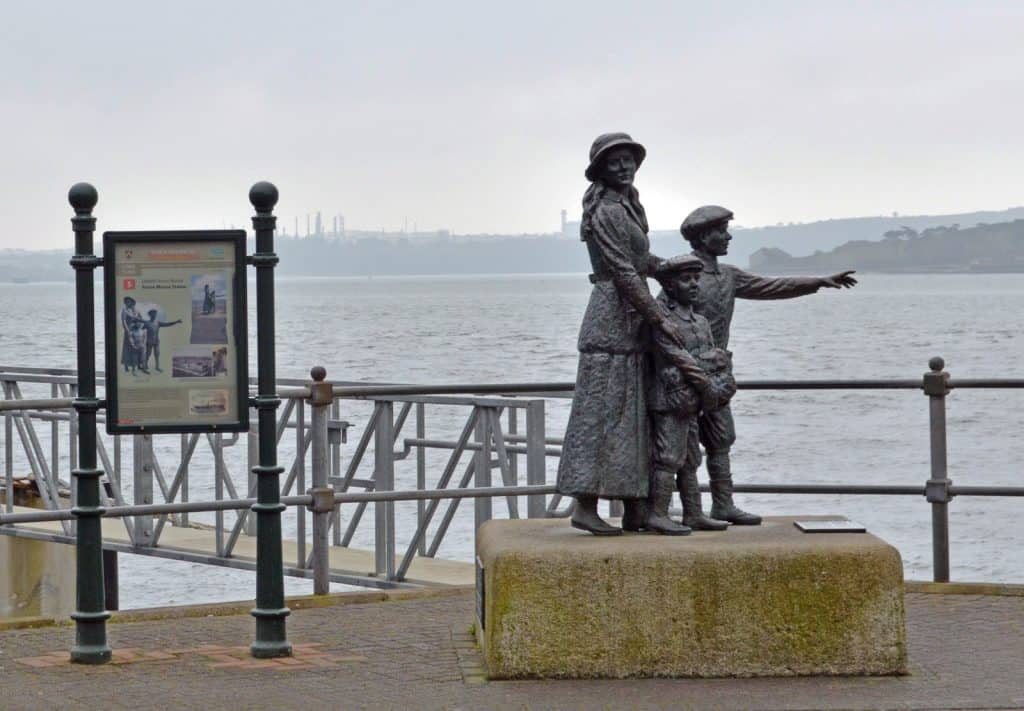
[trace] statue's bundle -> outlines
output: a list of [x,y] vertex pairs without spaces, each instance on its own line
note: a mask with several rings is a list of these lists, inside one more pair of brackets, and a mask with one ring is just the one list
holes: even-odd
[[[732,373],[732,355],[730,351],[718,348],[714,348],[697,355],[695,360],[707,372],[710,383],[710,401],[705,403],[708,409],[716,409],[728,403],[736,391],[736,383]],[[679,414],[692,415],[700,412],[702,405],[700,393],[690,384],[679,379],[679,374],[677,368],[669,367],[661,374],[667,381],[676,380],[677,384],[668,388],[667,395],[668,404]]]

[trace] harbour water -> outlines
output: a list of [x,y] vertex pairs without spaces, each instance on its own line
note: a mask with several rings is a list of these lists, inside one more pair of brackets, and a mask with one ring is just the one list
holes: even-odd
[[[306,378],[311,365],[325,365],[330,379],[413,383],[571,381],[575,377],[575,335],[591,287],[584,274],[457,277],[330,278],[280,278],[277,285],[278,376]],[[1019,377],[1024,346],[1024,275],[866,275],[852,291],[831,291],[786,302],[738,302],[732,334],[737,379],[919,378],[931,356],[942,355],[954,377]],[[921,485],[929,476],[927,398],[918,391],[747,392],[733,401],[739,438],[733,456],[736,480],[753,483],[883,483]],[[1019,454],[1024,392],[1007,390],[954,391],[948,398],[949,474],[957,484],[1021,484]],[[71,284],[0,284],[0,360],[6,365],[74,367],[74,304]],[[741,506],[763,514],[842,513],[899,547],[909,579],[928,579],[931,573],[930,509],[920,497],[807,496],[739,496]],[[962,497],[951,505],[952,579],[1024,583],[1024,536],[1018,500]],[[138,556],[121,555],[121,600],[124,607],[252,598],[252,573]],[[461,509],[438,555],[470,561],[472,557],[472,506]],[[467,412],[433,412],[428,436],[455,438]],[[548,436],[562,436],[569,401],[550,399],[547,405]],[[359,433],[369,412],[364,403],[343,403],[343,415]],[[398,506],[400,550],[411,532],[411,506]],[[212,498],[212,484],[204,485],[195,466],[191,499]],[[157,454],[173,461],[177,444],[157,439]],[[288,580],[289,595],[311,591],[308,580]],[[373,539],[369,519],[355,539],[367,545]],[[412,487],[411,469],[399,470],[397,486]],[[294,535],[294,516],[285,520],[285,535]],[[287,440],[282,446],[282,460],[295,448]],[[555,461],[549,461],[549,478],[553,480]],[[496,516],[505,510],[495,501]]]

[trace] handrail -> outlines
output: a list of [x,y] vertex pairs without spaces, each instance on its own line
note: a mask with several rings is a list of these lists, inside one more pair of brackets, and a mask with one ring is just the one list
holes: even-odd
[[41,411],[71,409],[73,402],[71,398],[49,398],[47,399],[22,399],[0,400],[0,412],[18,412],[28,410],[37,410]]
[[[510,487],[481,487],[475,488],[363,492],[338,492],[333,495],[334,504],[436,500],[555,494],[558,489],[553,485],[527,485]],[[816,484],[755,484],[734,484],[734,491],[741,493],[780,494],[805,494],[926,496],[926,487],[910,485],[838,485]],[[257,502],[256,498],[244,498],[171,504],[127,505],[106,507],[101,514],[105,518],[222,511],[247,509]],[[52,522],[75,519],[74,509],[57,509],[0,515],[0,525]],[[998,486],[950,486],[949,496],[1024,497],[1024,487]],[[312,507],[314,500],[312,495],[281,496],[282,505]],[[707,491],[708,486],[701,486],[702,490]]]
[[[477,524],[491,517],[491,498],[508,498],[509,517],[518,517],[518,496],[528,496],[529,517],[569,515],[553,486],[549,486],[545,457],[560,457],[562,441],[544,434],[544,398],[572,397],[573,382],[459,383],[429,385],[318,380],[314,385],[305,380],[278,378],[275,394],[286,402],[276,426],[279,442],[286,429],[297,430],[296,455],[281,493],[294,486],[298,496],[283,496],[282,502],[297,509],[299,536],[305,543],[306,506],[322,533],[333,527],[334,545],[348,546],[368,504],[376,505],[375,526],[376,576],[400,582],[415,556],[434,556],[462,499],[476,499]],[[935,580],[949,580],[948,505],[955,496],[1024,496],[1024,486],[955,486],[949,477],[945,460],[945,396],[953,389],[1024,389],[1024,378],[951,378],[938,357],[928,364],[931,372],[918,379],[766,379],[738,381],[738,389],[750,391],[922,391],[928,396],[931,445],[931,477],[917,485],[805,484],[735,484],[738,493],[891,496],[924,496],[931,507]],[[100,451],[114,491],[104,516],[141,518],[127,523],[145,535],[132,545],[155,546],[168,514],[217,512],[217,555],[229,558],[240,533],[252,534],[250,507],[256,500],[251,473],[247,486],[234,484],[223,460],[223,448],[232,442],[208,438],[218,463],[214,478],[216,501],[187,502],[188,463],[196,444],[189,438],[181,438],[182,461],[165,485],[155,459],[152,465],[166,503],[154,503],[136,490],[135,505],[127,505],[120,491],[119,440],[115,438],[114,464]],[[74,370],[0,366],[0,378],[9,400],[0,400],[0,418],[5,421],[9,442],[16,427],[30,463],[44,464],[45,454],[29,420],[43,420],[52,426],[53,460],[57,461],[57,420],[70,421],[72,442],[75,436],[75,412],[53,412],[71,408],[74,391]],[[340,403],[367,400],[374,410],[344,470],[341,465]],[[422,414],[425,404],[472,408],[459,439],[427,437]],[[418,501],[416,530],[403,559],[394,557],[394,501]],[[58,509],[57,493],[49,492],[46,511],[0,515],[0,525],[75,520],[73,509]],[[393,491],[394,465],[416,452],[417,480],[415,491]],[[426,450],[450,450],[436,489],[426,489]],[[18,382],[52,383],[52,399],[21,399]],[[306,494],[304,459],[311,450],[322,481]],[[416,436],[401,430],[415,406]],[[342,527],[339,504],[358,505]],[[300,569],[316,567],[299,544]],[[224,525],[222,512],[239,511],[233,527]],[[522,457],[526,460],[527,487],[518,487]],[[150,534],[143,519],[151,515],[160,517]],[[491,487],[491,476],[500,470],[503,487]],[[58,480],[42,466],[46,487]],[[517,420],[525,411],[527,428],[518,431]],[[449,500],[437,514],[438,522],[431,519],[442,500]],[[372,443],[374,462],[363,459]],[[305,412],[312,416],[319,425],[307,424]],[[253,462],[250,434],[248,470]],[[13,492],[9,463],[7,489]]]
[[[438,395],[469,395],[570,394],[576,385],[571,382],[550,382],[546,383],[476,383],[429,385],[333,385],[334,398],[366,398],[396,396]],[[755,391],[776,390],[922,390],[921,380],[899,379],[862,379],[776,380],[737,380],[737,389]],[[29,410],[56,410],[71,409],[73,400],[69,398],[41,398],[0,400],[0,412],[11,412]],[[1024,379],[1004,378],[980,378],[954,379],[947,380],[948,389],[1024,389]],[[278,388],[277,395],[283,399],[310,399],[311,392],[308,386]],[[11,370],[0,368],[0,379]],[[32,369],[33,373],[46,369]]]
[[[554,485],[466,488],[457,490],[445,489],[371,492],[338,492],[333,495],[333,504],[380,502],[413,501],[553,494],[557,492]],[[170,514],[187,512],[192,513],[250,509],[258,500],[254,498],[207,501],[198,501],[174,504],[129,505],[105,507],[100,515],[106,518]],[[58,509],[0,515],[0,525],[24,523],[36,523],[75,520],[74,509]],[[315,498],[309,494],[281,497],[281,503],[287,506],[312,506]]]

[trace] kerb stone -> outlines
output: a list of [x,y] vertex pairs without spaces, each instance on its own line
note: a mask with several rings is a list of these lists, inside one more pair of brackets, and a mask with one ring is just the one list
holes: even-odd
[[897,550],[874,535],[846,533],[806,534],[795,528],[792,517],[767,518],[763,525],[675,537],[639,534],[600,538],[572,529],[566,519],[489,521],[478,530],[477,555],[483,567],[483,627],[478,619],[476,630],[490,678],[740,677],[814,675],[889,675],[906,673],[906,643],[902,564]]

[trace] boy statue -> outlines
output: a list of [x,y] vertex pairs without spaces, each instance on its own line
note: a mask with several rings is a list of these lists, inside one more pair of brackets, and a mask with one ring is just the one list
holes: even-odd
[[[725,405],[737,390],[732,376],[730,353],[716,347],[708,321],[692,309],[698,295],[703,262],[695,256],[681,255],[664,261],[653,273],[663,288],[657,299],[668,317],[684,335],[685,348],[681,348],[660,331],[652,332],[654,373],[649,385],[648,408],[651,414],[653,462],[648,501],[648,528],[664,534],[684,535],[693,530],[723,530],[729,524],[709,518],[702,513],[696,471],[700,461],[697,417],[701,409],[717,409]],[[701,393],[687,380],[677,364],[686,360],[687,354],[707,372],[710,386]],[[678,487],[683,504],[683,525],[679,526],[669,519],[668,511],[673,491]]]
[[160,337],[159,332],[163,328],[183,323],[181,319],[168,322],[163,322],[158,320],[159,311],[155,309],[148,310],[149,320],[143,323],[147,336],[146,342],[144,364],[148,367],[149,360],[150,356],[155,356],[155,370],[161,373],[160,362]]
[[[716,346],[724,350],[728,348],[730,326],[736,298],[757,299],[787,299],[815,293],[821,288],[850,288],[858,283],[850,270],[827,277],[765,277],[751,274],[732,265],[719,263],[718,258],[726,254],[732,237],[728,231],[728,223],[734,217],[731,211],[717,205],[706,205],[691,212],[682,223],[680,231],[693,248],[692,254],[703,263],[697,309],[709,322]],[[727,405],[715,410],[707,410],[700,415],[698,421],[700,441],[705,447],[713,504],[710,517],[740,525],[759,525],[762,517],[740,510],[733,502],[733,489],[730,459],[730,449],[736,438],[731,410]]]

